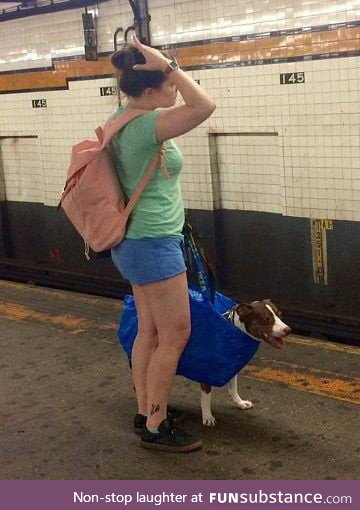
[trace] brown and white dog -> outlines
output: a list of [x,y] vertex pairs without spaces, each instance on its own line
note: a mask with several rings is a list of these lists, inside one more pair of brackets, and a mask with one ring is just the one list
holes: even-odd
[[[246,303],[240,303],[224,314],[235,325],[258,341],[264,341],[277,349],[282,349],[285,345],[284,338],[291,333],[291,329],[281,320],[281,313],[277,307],[269,300],[255,301],[250,304]],[[216,421],[211,411],[211,386],[206,384],[201,384],[201,399],[202,419],[204,426],[215,426]],[[243,410],[253,408],[252,401],[243,400],[238,394],[237,381],[237,374],[228,384],[228,390],[230,398],[234,405]]]

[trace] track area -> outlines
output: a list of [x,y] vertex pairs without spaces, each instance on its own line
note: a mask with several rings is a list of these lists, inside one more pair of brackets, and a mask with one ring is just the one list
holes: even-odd
[[131,427],[135,404],[127,361],[117,342],[116,329],[122,303],[118,300],[0,281],[0,432],[1,456],[0,474],[2,479],[314,479],[353,479],[359,477],[359,405],[360,401],[359,348],[294,336],[290,337],[285,351],[279,353],[264,345],[239,378],[239,392],[242,397],[253,401],[255,407],[248,411],[239,411],[228,402],[226,389],[213,389],[213,411],[218,425],[213,429],[202,427],[198,385],[177,377],[171,402],[187,411],[189,428],[200,431],[205,446],[201,451],[186,455],[162,454],[141,449]]

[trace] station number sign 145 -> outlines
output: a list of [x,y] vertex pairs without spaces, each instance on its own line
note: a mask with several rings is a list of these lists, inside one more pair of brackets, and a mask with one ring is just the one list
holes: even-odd
[[45,108],[47,107],[47,103],[46,99],[36,99],[32,100],[32,107],[35,108]]
[[107,96],[116,95],[117,91],[117,87],[115,86],[106,86],[104,87],[100,87],[100,95],[103,96]]
[[286,73],[280,74],[280,84],[298,84],[305,83],[305,73],[303,72],[297,72],[293,73]]

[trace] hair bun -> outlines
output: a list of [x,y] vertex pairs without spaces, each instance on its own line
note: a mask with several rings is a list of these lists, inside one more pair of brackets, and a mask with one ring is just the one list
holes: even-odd
[[127,71],[132,70],[134,65],[139,64],[145,64],[146,60],[144,56],[134,47],[125,44],[122,48],[114,53],[111,58],[111,62],[113,66],[123,71]]

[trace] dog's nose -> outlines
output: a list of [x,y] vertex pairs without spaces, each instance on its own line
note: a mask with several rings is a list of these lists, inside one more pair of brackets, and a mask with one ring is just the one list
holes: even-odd
[[288,327],[284,328],[284,335],[287,336],[291,333],[291,328],[287,326]]

